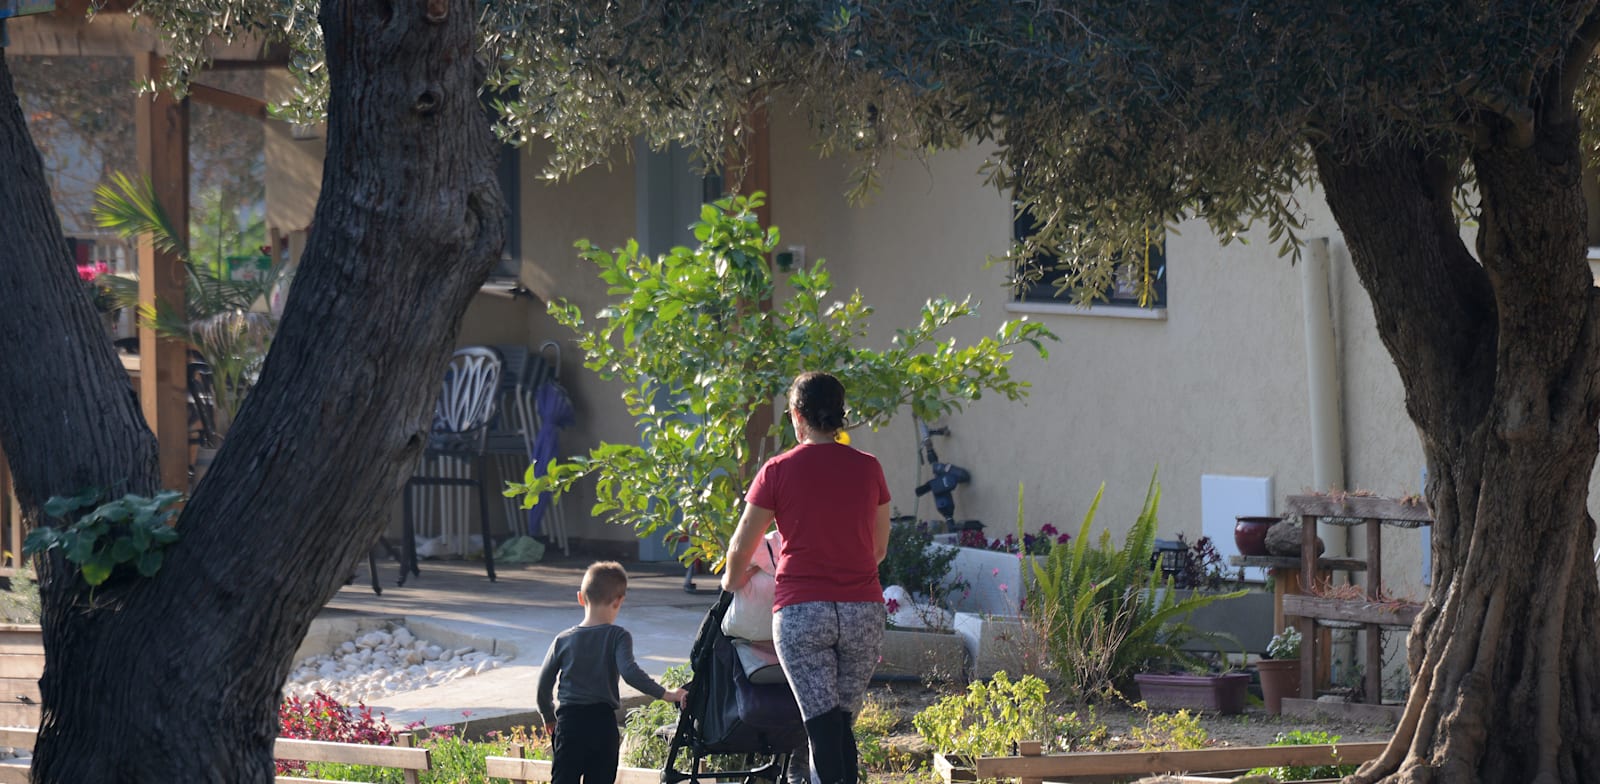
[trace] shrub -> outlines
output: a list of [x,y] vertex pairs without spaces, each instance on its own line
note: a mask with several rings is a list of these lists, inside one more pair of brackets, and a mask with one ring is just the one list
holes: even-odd
[[[318,692],[309,698],[288,697],[279,706],[280,737],[298,739],[391,746],[395,744],[398,733],[384,721],[382,715],[375,717],[367,706],[346,707],[327,694]],[[295,773],[308,769],[304,763],[289,761],[277,761],[276,766],[278,774]]]
[[1152,475],[1143,508],[1120,549],[1112,544],[1109,531],[1102,531],[1097,547],[1089,547],[1092,524],[1105,488],[1102,484],[1085,516],[1078,536],[1070,546],[1053,548],[1047,556],[1034,560],[1026,610],[1031,623],[1043,639],[1051,667],[1069,678],[1077,696],[1091,696],[1112,693],[1115,684],[1156,659],[1194,665],[1195,659],[1181,648],[1195,639],[1216,643],[1225,636],[1200,632],[1186,622],[1188,614],[1215,601],[1243,596],[1244,591],[1179,598],[1170,578],[1164,580],[1159,564],[1150,561],[1156,533],[1160,486]]
[[1144,727],[1131,727],[1130,738],[1138,743],[1141,750],[1187,750],[1204,748],[1209,738],[1209,734],[1200,723],[1198,716],[1185,709],[1172,713],[1153,713],[1148,716]]
[[[552,318],[579,333],[587,367],[622,390],[623,401],[640,434],[636,441],[601,444],[584,455],[552,462],[545,474],[533,467],[505,491],[531,507],[544,492],[564,493],[585,475],[596,474],[593,516],[636,528],[639,534],[687,538],[682,559],[718,562],[738,519],[743,494],[761,460],[793,443],[792,431],[780,416],[753,444],[746,431],[752,416],[770,411],[799,372],[823,367],[835,371],[850,393],[851,425],[882,427],[904,408],[923,420],[939,418],[982,396],[1021,400],[1028,384],[1011,376],[1008,364],[1019,347],[1028,346],[1045,355],[1044,341],[1056,338],[1041,324],[1020,319],[1002,323],[992,336],[959,342],[945,336],[950,327],[977,314],[971,301],[930,300],[922,306],[917,322],[896,330],[884,349],[862,346],[873,311],[857,293],[836,294],[821,260],[787,274],[780,296],[767,261],[779,243],[778,229],[762,227],[754,212],[764,203],[760,194],[734,197],[703,206],[693,231],[698,247],[677,247],[652,259],[634,241],[609,253],[582,241],[579,250],[605,281],[609,302],[588,318],[571,302],[551,303]],[[770,300],[770,309],[752,306]],[[873,331],[889,326],[873,321]]]
[[0,592],[0,622],[19,624],[36,624],[40,623],[41,607],[41,600],[36,576],[30,566],[23,566],[15,571],[11,577],[7,578],[7,589]]
[[[650,768],[662,768],[665,763],[669,745],[668,739],[662,737],[661,730],[675,728],[679,719],[679,710],[674,704],[658,700],[654,700],[644,705],[631,709],[627,714],[623,729],[624,746],[623,765]],[[693,673],[687,665],[678,665],[668,669],[660,679],[660,683],[667,688],[678,688],[688,683]]]
[[913,724],[920,736],[938,752],[970,759],[982,756],[994,756],[1008,753],[1014,743],[1024,740],[1042,740],[1048,745],[1055,736],[1046,697],[1050,689],[1041,679],[1030,675],[1014,682],[1002,671],[996,673],[991,682],[973,681],[964,693],[946,697],[917,714],[913,719]]
[[[1331,764],[1311,766],[1284,766],[1252,769],[1249,775],[1267,775],[1279,781],[1291,781],[1313,779],[1335,779],[1355,773],[1359,765],[1335,765]],[[1296,730],[1279,734],[1270,745],[1275,746],[1336,744],[1342,737],[1322,731],[1305,731]]]

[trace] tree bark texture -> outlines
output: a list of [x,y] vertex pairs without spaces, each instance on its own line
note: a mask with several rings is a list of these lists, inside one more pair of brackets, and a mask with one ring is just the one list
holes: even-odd
[[1359,159],[1318,149],[1319,176],[1375,312],[1378,331],[1401,373],[1408,411],[1418,427],[1428,465],[1427,497],[1434,517],[1432,582],[1424,609],[1411,630],[1408,653],[1412,684],[1401,723],[1385,754],[1346,781],[1415,783],[1504,782],[1571,783],[1600,780],[1600,636],[1600,592],[1590,557],[1596,528],[1587,511],[1588,482],[1600,447],[1600,354],[1596,331],[1600,308],[1586,260],[1585,216],[1576,123],[1547,112],[1531,146],[1498,141],[1471,152],[1482,209],[1476,262],[1462,241],[1450,201],[1459,162],[1398,143],[1376,143]]
[[[46,564],[46,673],[41,682],[43,715],[33,770],[35,782],[271,782],[280,690],[309,623],[375,541],[426,440],[431,411],[462,314],[502,250],[505,228],[493,140],[477,98],[475,6],[470,0],[328,1],[321,10],[331,88],[325,174],[314,223],[270,357],[215,462],[178,519],[179,538],[156,577],[117,576],[91,594],[59,563]],[[0,254],[31,248],[43,259],[33,277],[54,263],[63,273],[21,289],[11,282],[13,259],[0,255],[6,325],[0,352],[29,341],[40,347],[36,363],[53,385],[7,367],[0,388],[0,433],[33,520],[44,497],[131,476],[146,493],[155,486],[153,448],[105,338],[91,340],[89,302],[75,291],[41,177],[36,190],[20,195],[7,183],[2,196],[37,214],[38,226],[9,221],[0,230]],[[94,377],[78,413],[58,414],[43,405],[71,405],[85,374]],[[28,449],[57,444],[66,454],[46,467]],[[2,127],[0,144],[21,144],[37,159],[23,134]],[[42,399],[33,409],[11,398],[17,388]],[[13,324],[32,321],[33,340],[17,338]],[[20,156],[8,149],[2,165],[11,170]],[[102,430],[131,433],[116,442]],[[125,394],[107,403],[114,386]]]

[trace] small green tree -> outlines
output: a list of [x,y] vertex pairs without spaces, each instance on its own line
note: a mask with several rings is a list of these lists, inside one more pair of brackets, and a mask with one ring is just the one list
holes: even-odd
[[[777,299],[767,258],[778,242],[778,229],[760,227],[754,212],[763,199],[759,193],[706,205],[693,229],[698,248],[677,247],[655,259],[640,254],[636,241],[609,253],[580,241],[581,256],[595,264],[615,301],[599,312],[600,327],[589,329],[576,305],[554,302],[550,311],[559,322],[579,332],[587,366],[605,379],[623,381],[623,400],[643,436],[641,444],[602,444],[584,456],[551,464],[543,477],[531,466],[523,483],[512,483],[506,492],[531,507],[543,491],[564,492],[585,475],[598,477],[595,515],[637,528],[640,535],[687,536],[686,558],[719,559],[736,522],[740,497],[759,462],[793,441],[781,420],[769,428],[756,447],[745,433],[752,416],[772,406],[799,372],[822,368],[838,375],[849,391],[851,427],[880,427],[905,405],[921,418],[937,418],[990,391],[1014,401],[1025,395],[1028,383],[1012,378],[1007,367],[1014,348],[1025,344],[1047,357],[1043,341],[1057,339],[1042,325],[1024,320],[1006,321],[994,335],[964,347],[936,337],[950,323],[976,314],[971,301],[927,301],[918,324],[897,331],[887,350],[862,348],[871,311],[857,292],[839,301],[830,300],[830,280],[822,262],[787,276],[792,295]],[[756,305],[776,298],[770,309]]]

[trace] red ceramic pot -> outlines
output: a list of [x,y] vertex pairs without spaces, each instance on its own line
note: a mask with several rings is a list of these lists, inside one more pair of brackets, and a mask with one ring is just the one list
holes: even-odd
[[1282,519],[1278,517],[1237,516],[1234,537],[1238,551],[1244,556],[1264,556],[1268,554],[1265,543],[1265,537],[1270,527]]

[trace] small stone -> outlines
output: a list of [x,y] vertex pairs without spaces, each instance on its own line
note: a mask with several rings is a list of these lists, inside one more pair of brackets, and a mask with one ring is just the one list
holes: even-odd
[[[1265,537],[1265,543],[1267,551],[1271,555],[1283,557],[1299,557],[1301,553],[1301,526],[1298,521],[1292,522],[1286,521],[1270,526]],[[1322,555],[1325,551],[1325,546],[1319,536],[1317,540],[1317,555]]]

